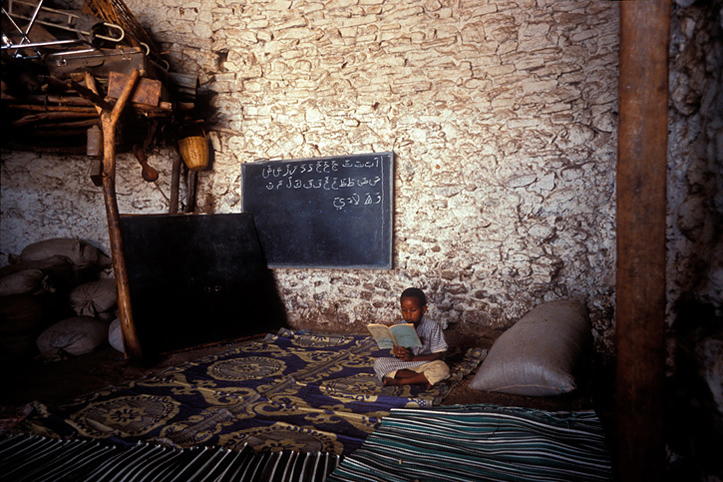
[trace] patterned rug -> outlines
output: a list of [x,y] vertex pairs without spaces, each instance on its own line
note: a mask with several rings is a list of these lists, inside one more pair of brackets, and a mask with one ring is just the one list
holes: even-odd
[[94,392],[53,410],[41,405],[36,413],[17,426],[23,433],[59,438],[90,438],[155,443],[166,447],[183,448],[201,445],[240,450],[248,445],[257,451],[278,451],[317,452],[346,455],[357,449],[395,407],[431,407],[440,403],[463,377],[477,367],[486,354],[486,350],[471,349],[450,358],[451,377],[428,391],[422,386],[383,387],[374,374],[372,367],[375,357],[388,355],[389,350],[379,350],[371,337],[360,335],[320,335],[283,330],[219,355],[210,356],[167,370],[163,374]]

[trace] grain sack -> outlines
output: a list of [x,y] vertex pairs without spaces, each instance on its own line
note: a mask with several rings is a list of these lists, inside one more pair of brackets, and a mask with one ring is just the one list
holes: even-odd
[[55,255],[50,257],[39,260],[27,261],[19,261],[6,266],[0,269],[0,278],[25,270],[32,269],[37,269],[48,275],[53,287],[58,290],[65,291],[77,285],[80,278],[71,260],[65,256]]
[[72,271],[73,265],[69,258],[59,255],[55,255],[48,258],[37,260],[16,262],[0,268],[0,278],[20,271],[30,269],[38,269],[51,276],[64,276],[67,272]]
[[585,305],[575,300],[562,299],[539,304],[527,313],[496,340],[469,386],[473,389],[529,396],[552,396],[574,391],[577,387],[575,372],[585,351],[591,346],[591,325]]
[[110,324],[108,338],[109,343],[113,348],[122,353],[125,353],[124,348],[122,332],[120,324],[120,320],[117,318]]
[[117,293],[115,279],[100,279],[102,280],[93,281],[79,285],[71,291],[69,297],[71,306],[77,315],[105,318],[105,314],[112,313],[117,305]]
[[76,356],[91,353],[108,340],[108,324],[95,318],[84,316],[79,316],[63,320],[54,324],[42,332],[38,338],[36,343],[40,353],[49,359],[61,358],[65,354]]
[[45,259],[54,256],[65,256],[72,262],[76,269],[82,270],[92,268],[103,269],[111,265],[111,260],[98,249],[88,243],[77,238],[55,238],[34,243],[25,247],[22,251],[20,257],[21,261],[35,261]]
[[25,294],[34,295],[43,293],[48,291],[52,291],[52,286],[49,278],[43,271],[36,269],[27,269],[25,270],[16,272],[0,278],[0,296],[5,296],[21,294]]

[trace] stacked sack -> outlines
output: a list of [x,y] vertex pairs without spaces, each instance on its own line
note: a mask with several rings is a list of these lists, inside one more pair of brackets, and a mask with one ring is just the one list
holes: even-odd
[[89,243],[75,238],[55,238],[27,245],[11,264],[0,269],[0,360],[19,360],[40,354],[45,359],[51,360],[63,358],[68,355],[80,355],[94,351],[109,339],[109,322],[114,319],[117,306],[117,292],[113,278],[100,278],[103,273],[111,264],[111,259]]

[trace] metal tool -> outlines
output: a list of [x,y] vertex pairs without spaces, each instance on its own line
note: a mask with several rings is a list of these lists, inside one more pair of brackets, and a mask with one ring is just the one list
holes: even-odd
[[[55,47],[75,44],[98,45],[99,40],[118,43],[124,40],[125,32],[123,28],[117,25],[102,21],[91,15],[84,14],[80,15],[66,11],[44,7],[43,0],[39,0],[37,5],[21,0],[8,0],[8,10],[3,7],[2,12],[21,36],[19,43],[14,42],[8,35],[3,34],[2,50],[17,50],[14,56],[29,58],[19,50],[30,48],[35,49],[35,54],[32,58],[43,57],[40,48]],[[36,24],[50,27],[77,34],[77,39],[61,39],[43,42],[32,42],[29,35],[32,29]],[[17,24],[19,20],[29,21],[24,30]]]

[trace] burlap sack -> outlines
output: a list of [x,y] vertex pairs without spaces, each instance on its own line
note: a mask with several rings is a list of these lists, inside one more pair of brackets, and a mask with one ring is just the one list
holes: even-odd
[[25,270],[16,272],[0,278],[0,296],[6,296],[22,294],[27,294],[34,295],[53,290],[49,277],[43,271],[36,269],[27,269]]
[[82,270],[93,268],[103,269],[111,265],[111,260],[97,248],[86,242],[76,238],[56,238],[45,240],[28,245],[22,251],[20,257],[21,261],[35,261],[45,259],[54,256],[65,256],[72,262],[76,269]]
[[469,386],[477,390],[496,391],[511,394],[533,396],[544,396],[557,395],[574,390],[577,386],[575,378],[575,370],[591,339],[591,325],[585,305],[573,300],[559,300],[541,304],[530,311],[496,340]]
[[109,324],[91,317],[81,316],[66,319],[58,322],[43,331],[39,336],[36,343],[40,353],[48,358],[61,357],[65,354],[74,355],[80,355],[91,353],[107,341]]
[[125,353],[124,348],[122,332],[120,324],[120,320],[117,318],[110,323],[108,338],[109,343],[113,348],[122,353]]
[[71,306],[77,315],[105,318],[105,314],[113,312],[117,305],[117,293],[116,284],[114,279],[100,279],[102,280],[93,281],[79,285],[71,291],[69,297]]

